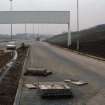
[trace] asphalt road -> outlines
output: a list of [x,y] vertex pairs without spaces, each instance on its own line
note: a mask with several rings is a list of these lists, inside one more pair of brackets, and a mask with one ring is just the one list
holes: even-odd
[[105,62],[103,61],[99,61],[92,58],[87,57],[71,52],[66,49],[59,48],[42,42],[32,42],[30,56],[27,67],[43,67],[53,72],[53,75],[46,77],[29,77],[31,76],[24,77],[24,84],[27,83],[34,83],[40,81],[63,81],[66,79],[72,79],[88,81],[88,85],[80,86],[71,85],[73,94],[75,96],[71,99],[65,99],[47,100],[41,99],[36,90],[30,90],[25,87],[25,85],[22,89],[22,93],[21,96],[20,105],[86,105],[83,103],[88,103],[90,99],[91,99],[105,87]]

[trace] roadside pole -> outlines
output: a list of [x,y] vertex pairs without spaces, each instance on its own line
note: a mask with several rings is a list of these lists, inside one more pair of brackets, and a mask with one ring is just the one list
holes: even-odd
[[[13,5],[12,4],[13,0],[10,0],[10,11],[13,11]],[[13,25],[11,23],[11,42],[13,38],[12,33],[13,35],[13,29],[12,31]]]
[[68,39],[67,43],[68,49],[71,45],[71,28],[70,26],[71,22],[70,24],[71,17],[70,19],[70,15],[69,13],[69,17],[68,30]]
[[[13,29],[12,31],[13,26],[11,22],[10,29],[11,27],[10,32],[11,30],[10,35],[11,33],[11,40],[10,38],[11,42],[13,39],[13,35],[12,37],[13,33]],[[12,4],[13,0],[10,0],[10,11],[14,10],[13,9],[13,5]],[[13,56],[14,51],[11,51],[11,56]]]
[[[79,34],[79,0],[77,0],[77,34]],[[80,40],[79,40],[79,37],[77,37],[77,46],[76,46],[77,51],[79,51],[80,48]],[[79,36],[79,35],[78,36]]]

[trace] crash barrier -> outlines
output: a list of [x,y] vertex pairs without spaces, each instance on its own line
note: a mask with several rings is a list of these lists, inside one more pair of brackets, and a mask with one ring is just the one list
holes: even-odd
[[9,62],[1,69],[4,69],[0,71],[2,71],[2,75],[0,77],[0,83],[10,69],[13,68],[15,68],[16,64],[16,61],[18,56],[17,51],[13,51],[13,56],[14,54],[13,58],[9,61],[11,62]]

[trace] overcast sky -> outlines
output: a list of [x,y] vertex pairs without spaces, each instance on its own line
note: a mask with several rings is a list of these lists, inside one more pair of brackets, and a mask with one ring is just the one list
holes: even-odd
[[[78,0],[13,0],[13,10],[20,11],[28,10],[31,11],[64,11],[71,10],[71,30],[74,31],[76,30],[76,1]],[[101,24],[105,24],[105,0],[79,0],[80,22],[80,29],[83,29],[91,27],[95,25]],[[67,31],[67,25],[48,25],[44,24],[46,25],[39,25],[39,33],[49,34],[53,34],[60,33],[66,31]],[[9,0],[0,0],[0,11],[6,11],[10,9],[10,4]],[[10,32],[10,25],[0,25],[0,33],[9,34]],[[13,32],[15,33],[19,33],[24,32],[24,25],[13,25]],[[32,25],[28,25],[27,28],[27,32],[32,32]],[[35,31],[37,34],[38,30],[38,25],[35,25]]]

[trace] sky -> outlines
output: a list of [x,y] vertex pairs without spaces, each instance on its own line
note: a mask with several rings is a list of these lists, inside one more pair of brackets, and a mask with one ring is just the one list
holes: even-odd
[[[76,6],[77,0],[13,0],[13,10],[16,11],[71,11],[71,29],[72,31],[76,31],[77,29],[76,21],[77,11]],[[97,25],[101,24],[105,24],[105,0],[79,0],[79,16],[80,30],[84,29]],[[37,33],[39,32],[41,34],[49,34],[49,35],[61,33],[67,31],[67,25],[47,25],[49,24],[40,25],[42,24],[38,25],[36,24],[34,27],[34,32]],[[9,11],[10,9],[10,4],[9,0],[0,0],[0,11]],[[24,26],[26,25],[21,25],[17,24],[19,25],[13,25],[13,33],[24,33],[25,31]],[[0,33],[6,34],[10,34],[10,25],[0,25]],[[33,32],[33,28],[31,24],[27,25],[27,31],[28,33],[32,33]]]

